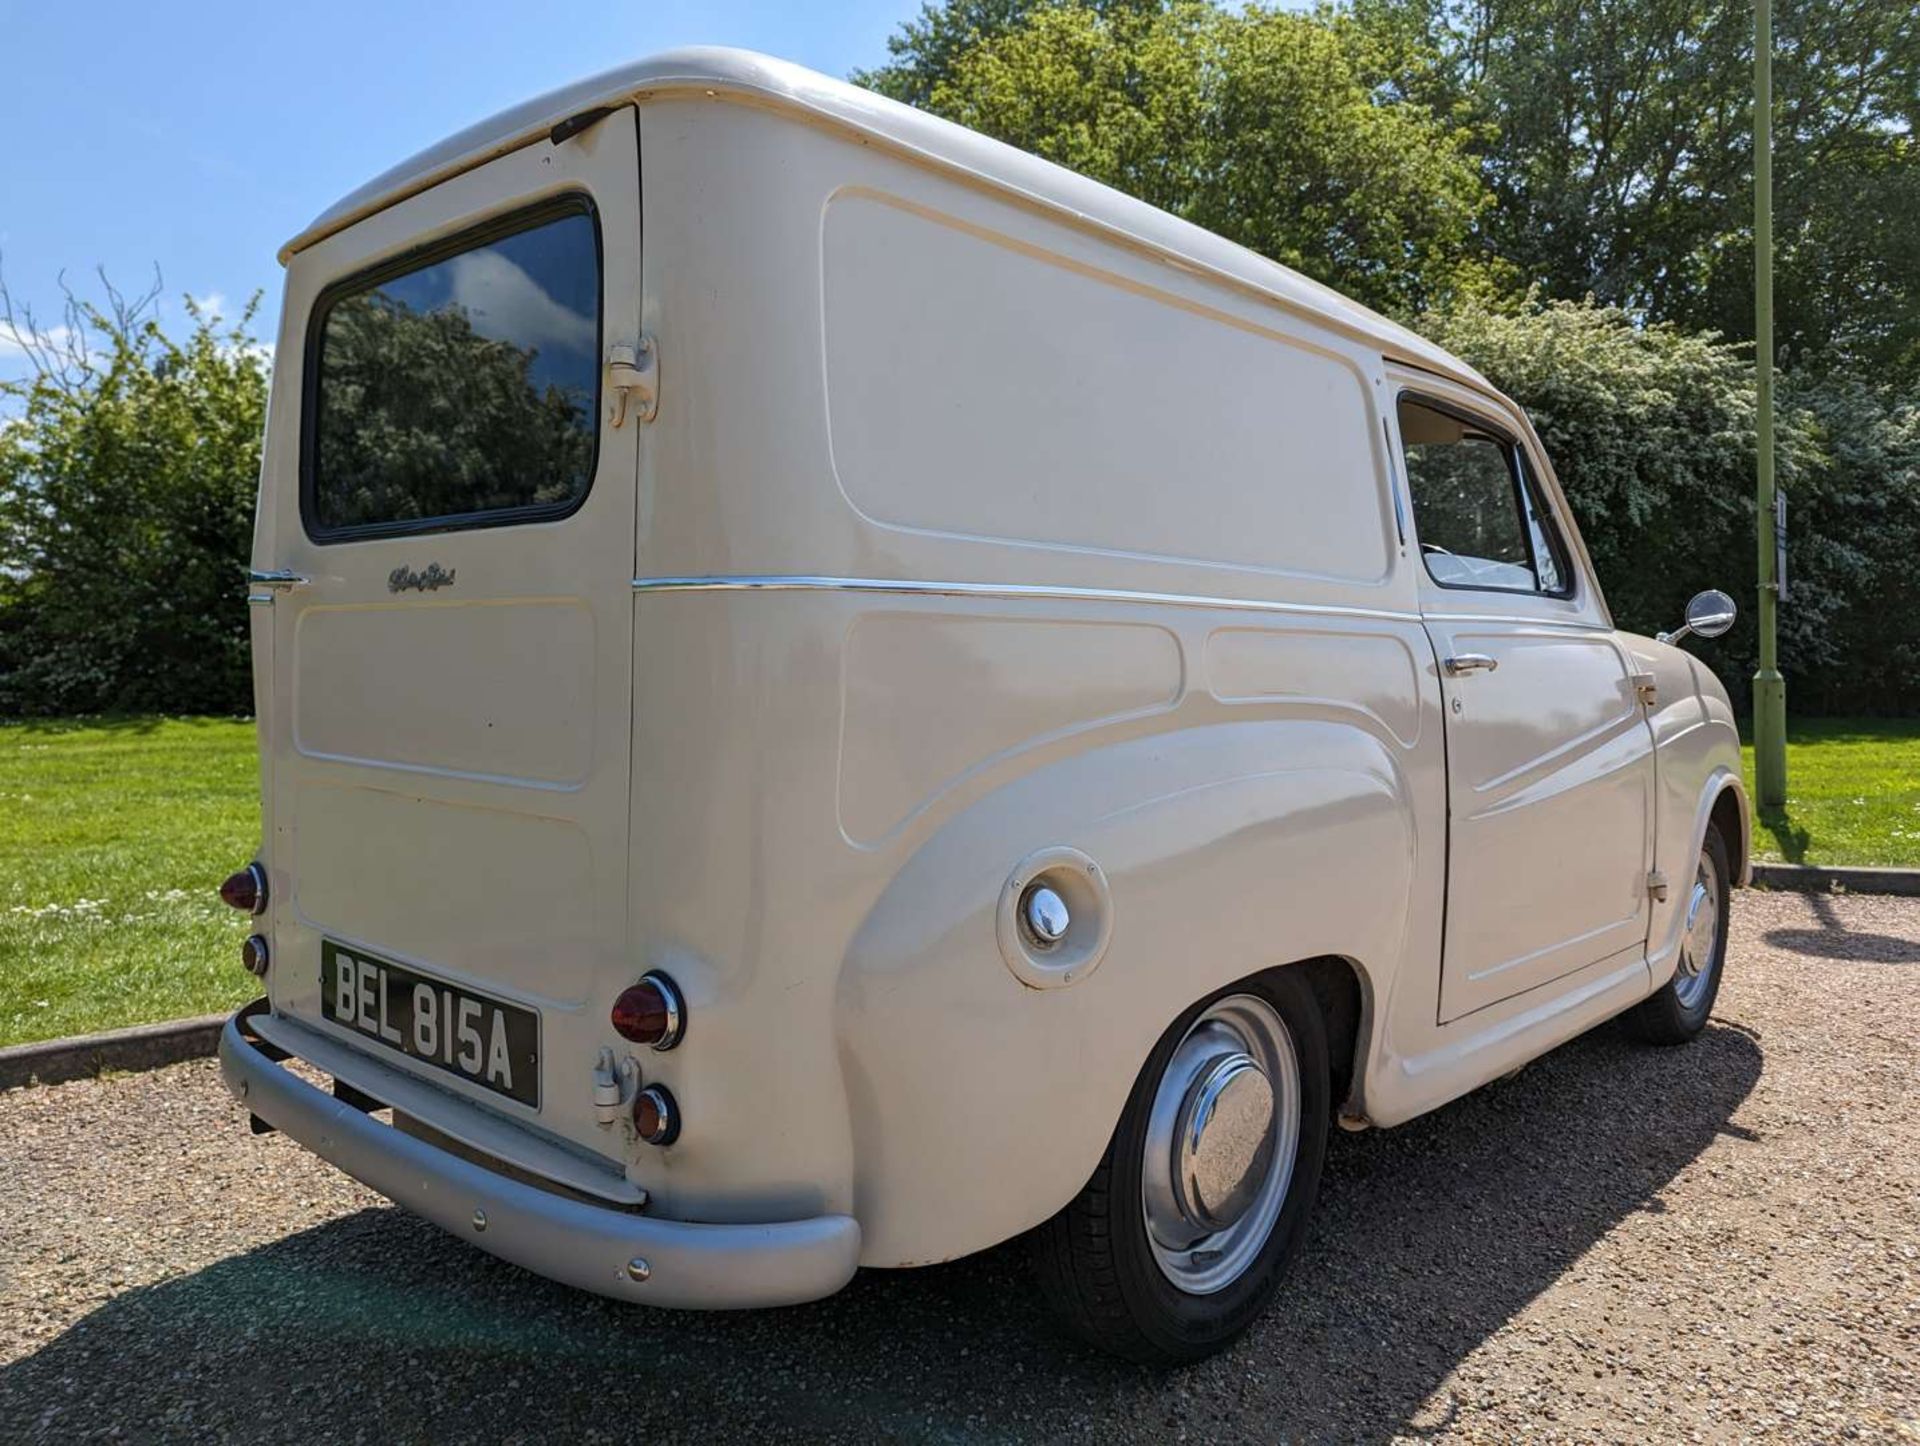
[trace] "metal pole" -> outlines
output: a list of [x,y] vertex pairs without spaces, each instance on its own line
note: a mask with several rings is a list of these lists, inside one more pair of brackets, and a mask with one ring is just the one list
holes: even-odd
[[1777,667],[1777,618],[1779,581],[1775,569],[1775,512],[1772,245],[1771,117],[1771,0],[1755,0],[1755,79],[1754,142],[1756,300],[1756,396],[1758,440],[1756,518],[1758,557],[1758,601],[1759,661],[1753,681],[1753,718],[1757,803],[1764,808],[1784,807],[1787,793],[1785,738],[1785,682]]

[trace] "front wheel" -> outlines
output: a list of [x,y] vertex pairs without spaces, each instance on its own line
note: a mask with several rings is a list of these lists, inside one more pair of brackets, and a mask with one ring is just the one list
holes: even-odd
[[1730,910],[1731,872],[1727,848],[1718,830],[1710,825],[1705,835],[1694,877],[1687,890],[1682,938],[1675,973],[1665,985],[1623,1017],[1630,1032],[1645,1042],[1666,1045],[1683,1043],[1695,1037],[1705,1026],[1720,987],[1726,951]]
[[1033,1257],[1041,1288],[1075,1333],[1103,1349],[1145,1364],[1178,1364],[1209,1356],[1242,1332],[1270,1300],[1302,1241],[1324,1161],[1331,1109],[1326,1025],[1307,981],[1284,971],[1230,988],[1188,1011],[1159,1041],[1138,1079],[1105,1154],[1080,1196],[1032,1235]]

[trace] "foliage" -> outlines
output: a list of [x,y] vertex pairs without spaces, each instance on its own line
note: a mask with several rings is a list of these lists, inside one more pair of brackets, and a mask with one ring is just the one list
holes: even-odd
[[0,384],[13,415],[0,421],[0,714],[171,708],[236,713],[250,709],[244,582],[266,397],[267,365],[248,331],[253,306],[229,326],[187,301],[188,334],[171,338],[156,319],[153,291],[130,301],[108,287],[105,308],[69,298],[65,327],[46,333],[15,313],[1,290],[5,327],[20,339],[35,367],[28,380]]
[[0,724],[0,1045],[230,1009],[259,991],[237,958],[249,921],[220,903],[214,890],[227,873],[253,855],[259,836],[258,776],[253,725],[229,720],[148,718]]
[[[1485,213],[1484,244],[1555,297],[1593,295],[1655,319],[1752,338],[1752,8],[1710,0],[1354,0],[1353,22],[1377,41],[1383,95],[1414,99],[1467,125],[1497,204]],[[1912,132],[1920,102],[1920,10],[1909,4],[1775,0],[1776,333],[1783,361],[1796,366],[1890,368],[1920,376],[1920,162]]]
[[[1756,444],[1751,366],[1741,349],[1710,336],[1639,324],[1619,308],[1554,301],[1506,311],[1473,306],[1429,314],[1422,326],[1436,341],[1465,358],[1527,409],[1568,495],[1619,625],[1647,634],[1676,624],[1691,593],[1712,584],[1751,599],[1757,572],[1753,495]],[[1920,711],[1920,578],[1911,561],[1920,551],[1920,405],[1885,390],[1832,377],[1783,390],[1776,420],[1779,477],[1790,499],[1789,556],[1790,605],[1781,612],[1781,652],[1796,707],[1822,711]],[[1738,695],[1753,671],[1757,646],[1750,606],[1736,629],[1718,642],[1693,644]]]
[[894,66],[867,79],[963,124],[1101,180],[1386,310],[1405,314],[1481,280],[1469,244],[1488,197],[1462,131],[1451,130],[1416,102],[1380,102],[1369,89],[1365,56],[1352,32],[1312,16],[1254,8],[1233,14],[1197,0],[1167,3],[1014,5],[965,2],[928,12],[900,38]]

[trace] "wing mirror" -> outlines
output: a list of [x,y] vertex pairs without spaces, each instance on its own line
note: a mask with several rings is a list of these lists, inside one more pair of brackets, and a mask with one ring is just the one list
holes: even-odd
[[1709,639],[1716,638],[1730,630],[1737,618],[1737,608],[1733,598],[1718,589],[1701,592],[1692,598],[1686,608],[1684,624],[1674,632],[1658,634],[1657,641],[1675,645],[1690,634]]

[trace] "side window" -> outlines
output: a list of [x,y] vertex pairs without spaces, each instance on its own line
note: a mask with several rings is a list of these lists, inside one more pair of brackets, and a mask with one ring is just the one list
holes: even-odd
[[304,442],[303,513],[315,540],[444,530],[564,516],[580,504],[591,484],[598,441],[600,266],[596,221],[586,200],[568,198],[330,289],[316,305],[310,331]]
[[1571,578],[1563,548],[1524,459],[1509,440],[1472,419],[1404,396],[1397,407],[1406,471],[1423,560],[1431,577],[1442,586],[1566,595]]

